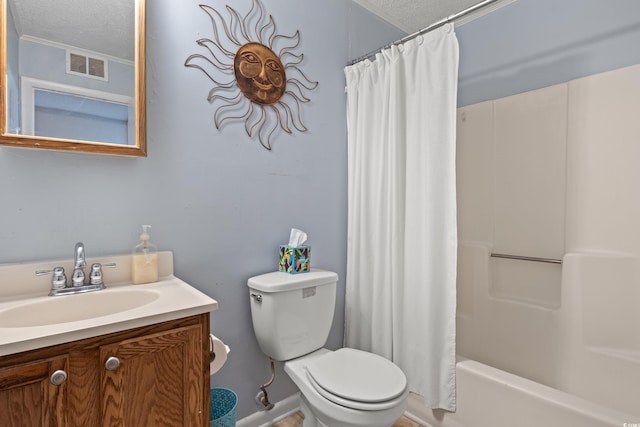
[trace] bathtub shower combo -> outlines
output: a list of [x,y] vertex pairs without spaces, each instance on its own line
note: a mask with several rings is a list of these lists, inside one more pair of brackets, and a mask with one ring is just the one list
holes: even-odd
[[[639,201],[637,193],[640,128],[640,66],[632,66],[513,96],[463,107],[458,110],[458,223],[459,235],[457,329],[457,413],[426,409],[417,395],[409,398],[408,415],[436,427],[621,426],[640,425],[640,252]],[[501,258],[492,253],[544,258],[539,260]]]

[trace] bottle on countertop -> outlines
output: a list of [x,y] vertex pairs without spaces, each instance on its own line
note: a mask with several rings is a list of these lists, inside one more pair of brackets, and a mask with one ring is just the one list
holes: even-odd
[[132,259],[132,283],[137,284],[152,283],[158,281],[158,262],[157,247],[153,244],[149,242],[150,238],[148,230],[151,226],[149,225],[143,225],[142,228],[143,231],[140,237],[141,242],[134,248]]

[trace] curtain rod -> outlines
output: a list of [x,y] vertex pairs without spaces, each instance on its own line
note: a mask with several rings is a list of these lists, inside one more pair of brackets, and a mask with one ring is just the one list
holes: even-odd
[[425,28],[407,36],[401,39],[388,44],[372,51],[351,61],[351,65],[355,64],[373,56],[379,52],[392,46],[401,44],[414,38],[427,33],[440,27],[446,24],[456,20],[475,11],[483,8],[500,0],[485,0],[457,13],[444,18],[430,25]]

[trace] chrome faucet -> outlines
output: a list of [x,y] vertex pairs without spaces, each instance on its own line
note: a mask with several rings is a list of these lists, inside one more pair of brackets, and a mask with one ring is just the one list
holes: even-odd
[[85,254],[84,244],[82,242],[78,242],[75,246],[74,255],[74,268],[72,276],[72,286],[75,287],[83,286],[85,278],[84,268],[86,267]]
[[36,276],[53,273],[51,284],[50,296],[75,294],[104,289],[105,287],[103,280],[102,268],[105,267],[115,268],[117,264],[113,263],[102,264],[97,263],[92,264],[91,271],[88,283],[85,283],[85,273],[86,261],[84,244],[81,241],[75,244],[74,255],[74,268],[71,279],[71,284],[67,286],[67,281],[63,267],[56,267],[51,270],[40,270],[36,271]]
[[74,254],[75,258],[75,268],[83,268],[86,266],[84,245],[82,242],[78,242],[75,246]]

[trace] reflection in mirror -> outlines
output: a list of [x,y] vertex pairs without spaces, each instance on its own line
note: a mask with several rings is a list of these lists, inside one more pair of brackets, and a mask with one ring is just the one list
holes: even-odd
[[0,61],[2,78],[1,93],[1,127],[0,144],[15,146],[142,156],[146,155],[145,84],[145,0],[82,0],[58,0],[54,2],[38,0],[0,0],[2,39]]

